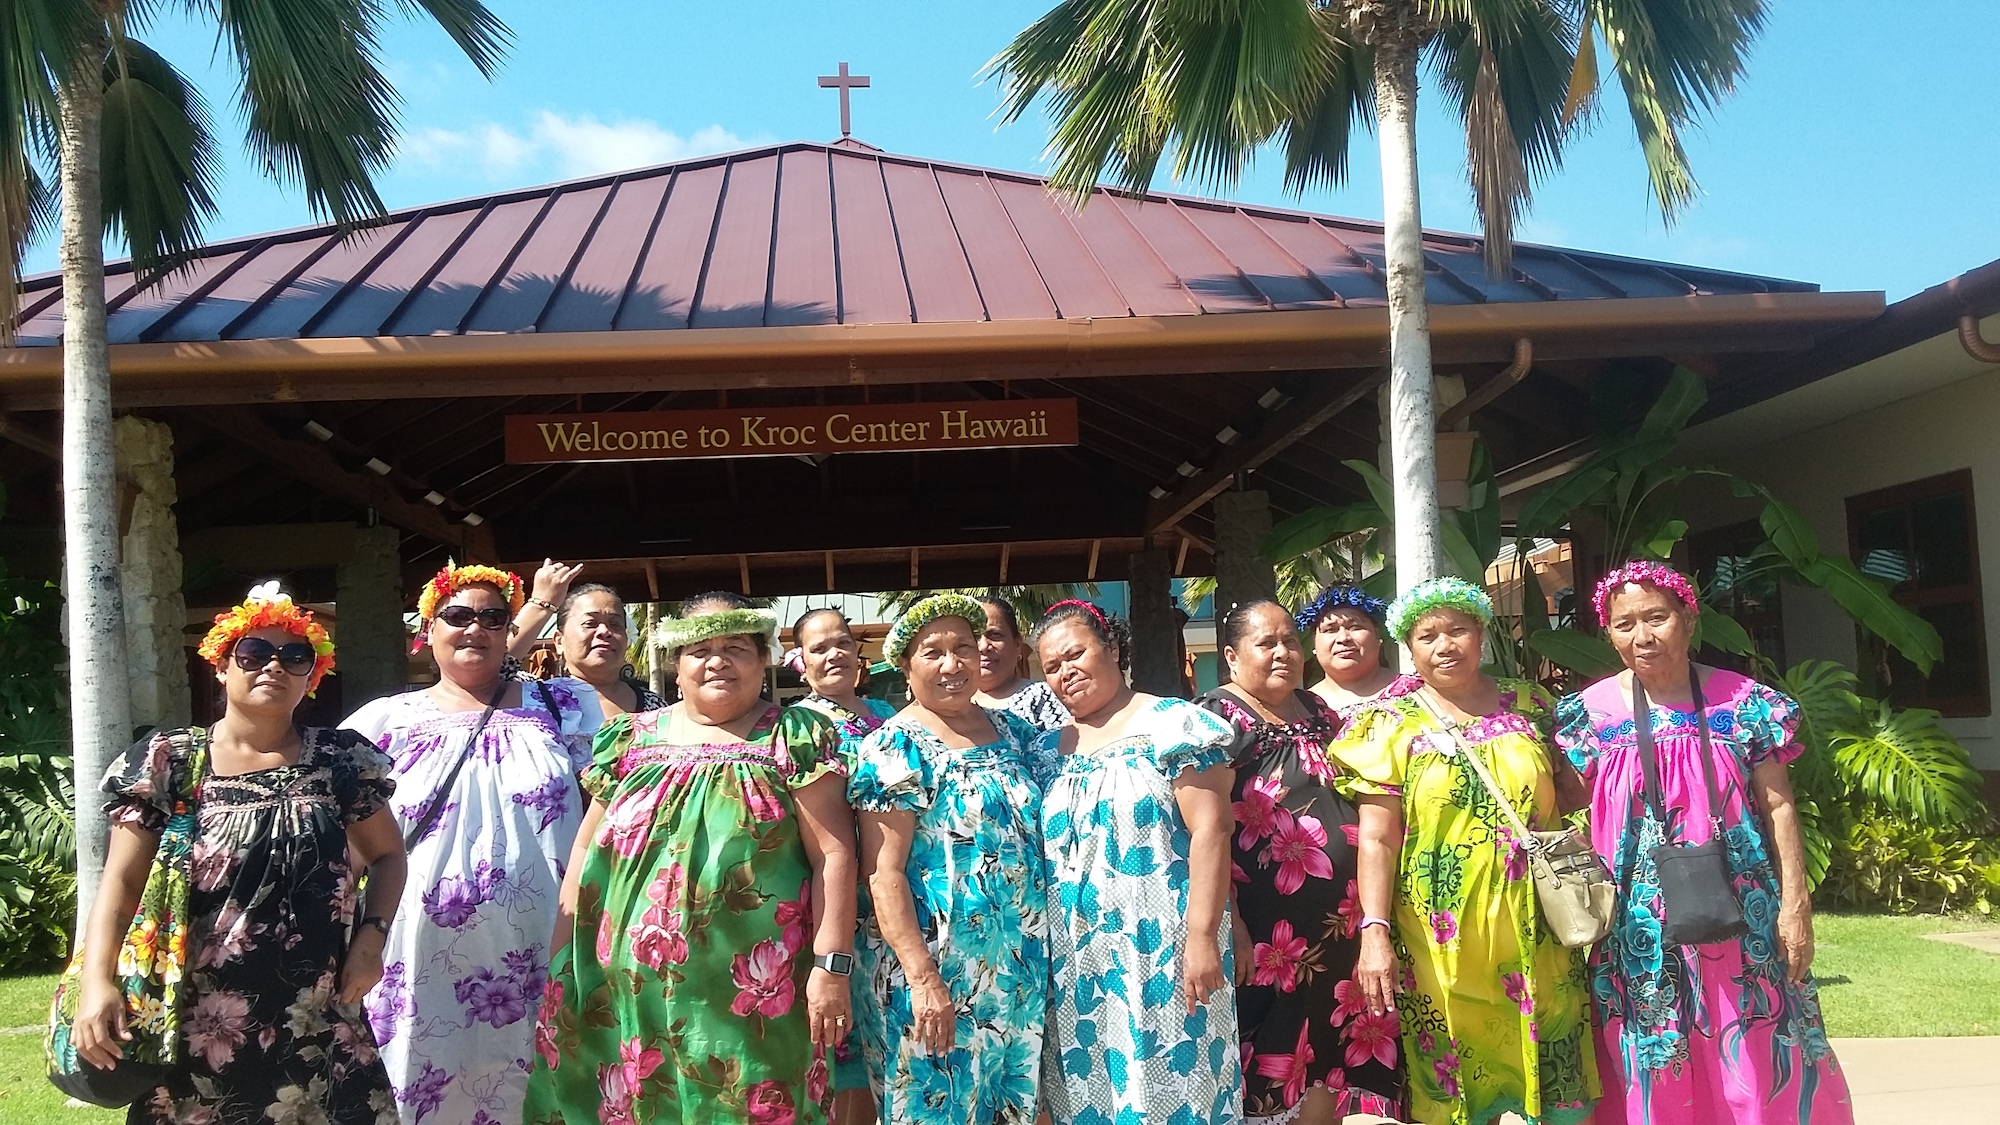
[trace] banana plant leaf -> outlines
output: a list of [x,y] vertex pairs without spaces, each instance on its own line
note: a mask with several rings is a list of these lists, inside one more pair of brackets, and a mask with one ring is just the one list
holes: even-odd
[[1602,489],[1616,481],[1617,469],[1600,454],[1555,484],[1539,491],[1525,504],[1517,519],[1517,527],[1521,534],[1532,536],[1547,535],[1567,522],[1572,511],[1586,503]]
[[1892,645],[1926,676],[1942,656],[1942,640],[1934,626],[1893,599],[1888,590],[1879,580],[1862,573],[1845,557],[1824,556],[1802,569],[1808,581],[1825,589],[1844,610],[1864,627]]
[[1277,524],[1262,543],[1259,554],[1268,562],[1277,565],[1324,546],[1336,539],[1363,530],[1386,527],[1390,521],[1382,509],[1370,502],[1336,507],[1319,507],[1306,510]]
[[1648,411],[1640,428],[1641,433],[1654,437],[1678,435],[1707,399],[1706,384],[1698,374],[1685,367],[1676,366],[1664,388]]
[[1600,677],[1620,671],[1624,665],[1608,641],[1569,629],[1549,629],[1529,635],[1526,643],[1530,650],[1561,667],[1588,677]]
[[1459,577],[1483,586],[1487,560],[1483,560],[1456,517],[1464,513],[1453,512],[1440,522],[1441,541],[1445,551]]
[[1708,645],[1733,655],[1748,657],[1757,654],[1754,642],[1740,622],[1704,604],[1697,619],[1692,640],[1695,649]]
[[1395,506],[1393,487],[1373,464],[1359,459],[1343,460],[1343,464],[1361,476],[1378,510],[1393,517]]

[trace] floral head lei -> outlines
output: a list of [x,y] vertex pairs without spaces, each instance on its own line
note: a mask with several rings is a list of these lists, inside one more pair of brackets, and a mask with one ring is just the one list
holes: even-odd
[[296,605],[288,594],[283,592],[278,581],[274,580],[253,587],[243,603],[214,617],[212,626],[198,646],[198,654],[218,669],[232,652],[237,642],[250,632],[264,628],[278,628],[303,638],[313,646],[317,657],[308,682],[308,695],[314,694],[324,675],[334,667],[334,646],[326,629],[315,621],[313,613]]
[[418,613],[422,622],[413,641],[412,652],[420,651],[425,643],[425,629],[445,604],[460,591],[474,585],[487,584],[496,587],[508,603],[510,616],[518,614],[525,603],[525,589],[522,579],[512,572],[477,564],[460,566],[448,559],[444,567],[426,583],[418,598]]
[[1424,616],[1442,609],[1456,610],[1477,620],[1483,628],[1494,618],[1491,598],[1479,587],[1461,578],[1446,576],[1425,581],[1399,596],[1388,606],[1386,624],[1391,634],[1400,642],[1407,642],[1409,635]]
[[1374,597],[1355,586],[1337,586],[1328,589],[1296,614],[1295,620],[1301,632],[1311,633],[1328,613],[1337,608],[1350,607],[1359,609],[1379,625],[1383,623],[1388,604],[1385,600]]
[[777,629],[777,617],[772,611],[753,608],[737,608],[710,613],[661,620],[654,629],[653,644],[674,654],[691,645],[722,636],[738,635],[763,636],[768,641]]
[[937,620],[948,617],[958,617],[966,621],[976,634],[984,628],[987,618],[983,604],[963,594],[943,593],[932,595],[916,602],[893,624],[884,642],[883,651],[885,658],[892,663],[898,663],[920,631]]
[[1687,577],[1663,563],[1647,560],[1634,560],[1606,574],[1594,589],[1593,603],[1600,626],[1609,628],[1609,598],[1628,584],[1648,585],[1671,595],[1691,612],[1699,612],[1697,599],[1693,586]]

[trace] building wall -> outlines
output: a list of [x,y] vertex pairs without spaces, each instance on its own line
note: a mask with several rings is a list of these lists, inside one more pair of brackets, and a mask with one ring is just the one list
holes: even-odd
[[[1724,447],[1704,450],[1705,459],[1763,484],[1802,512],[1818,536],[1822,550],[1846,553],[1848,536],[1845,502],[1850,496],[1963,469],[1972,473],[1989,677],[2000,678],[2000,368],[1989,368],[1973,376],[1765,443],[1739,432]],[[1832,659],[1853,667],[1856,655],[1854,626],[1829,597],[1817,591],[1787,588],[1782,599],[1787,660]],[[1943,719],[1982,771],[2000,771],[2000,722],[1991,716]],[[1757,508],[1718,491],[1699,507],[1698,527],[1715,527],[1754,517]],[[1991,698],[2000,703],[2000,683],[1989,687]]]

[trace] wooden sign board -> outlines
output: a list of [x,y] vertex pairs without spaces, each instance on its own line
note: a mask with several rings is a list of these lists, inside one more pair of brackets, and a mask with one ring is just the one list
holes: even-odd
[[789,456],[857,452],[899,452],[1078,445],[1077,411],[1074,399],[1012,399],[992,401],[847,405],[590,414],[519,415],[506,418],[506,462],[522,464],[759,456]]

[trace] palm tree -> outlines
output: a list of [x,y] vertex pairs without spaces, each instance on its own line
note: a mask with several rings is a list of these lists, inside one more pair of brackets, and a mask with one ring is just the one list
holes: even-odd
[[1013,609],[1023,631],[1031,630],[1052,605],[1060,601],[1077,598],[1090,599],[1098,596],[1099,588],[1096,582],[1079,583],[1027,584],[883,592],[875,595],[882,612],[887,615],[899,615],[924,597],[939,593],[958,593],[977,598],[994,597],[1007,602]]
[[[9,273],[17,280],[20,256],[36,225],[54,206],[43,169],[52,163],[58,175],[63,306],[63,498],[71,712],[77,793],[93,793],[106,765],[131,739],[116,514],[102,243],[107,224],[124,237],[141,274],[174,268],[200,245],[202,224],[216,212],[213,191],[219,172],[210,117],[199,94],[171,64],[135,36],[160,6],[117,0],[42,0],[12,5],[0,27],[0,214]],[[180,5],[215,22],[221,46],[237,65],[249,144],[267,176],[303,191],[314,214],[350,228],[386,213],[372,178],[394,154],[396,95],[375,61],[385,12],[375,0],[235,0]],[[443,28],[484,75],[491,77],[512,35],[478,0],[401,0],[405,12],[420,12]],[[77,808],[79,918],[86,916],[102,863],[106,826],[94,800]],[[11,342],[12,304],[0,316]]]
[[1394,526],[1397,581],[1403,590],[1440,572],[1442,554],[1435,471],[1435,416],[1421,237],[1415,131],[1418,62],[1422,59],[1464,124],[1468,177],[1486,237],[1487,268],[1510,270],[1513,226],[1538,179],[1559,166],[1564,142],[1595,115],[1599,40],[1607,50],[1643,150],[1655,197],[1668,221],[1692,199],[1695,187],[1680,136],[1696,117],[1730,91],[1765,15],[1762,0],[1064,0],[1010,43],[990,65],[1006,89],[1005,116],[1013,121],[1046,91],[1057,119],[1051,145],[1056,183],[1083,198],[1107,172],[1125,189],[1144,191],[1171,146],[1173,175],[1230,184],[1259,149],[1272,142],[1283,152],[1288,190],[1343,181],[1354,123],[1378,128],[1383,180],[1391,374],[1389,385],[1395,510],[1409,514]]

